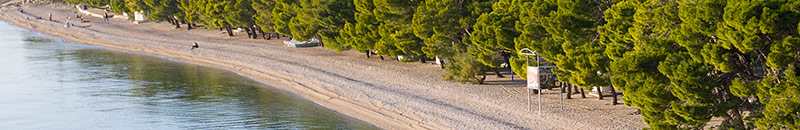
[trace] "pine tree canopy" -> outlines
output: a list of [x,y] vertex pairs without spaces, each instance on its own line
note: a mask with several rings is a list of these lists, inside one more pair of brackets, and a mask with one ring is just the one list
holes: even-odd
[[526,78],[525,58],[536,59],[515,53],[527,47],[558,68],[553,71],[560,81],[590,89],[596,86],[609,86],[624,93],[622,100],[625,105],[638,108],[651,129],[707,129],[711,118],[722,119],[721,123],[713,127],[721,129],[800,129],[800,54],[800,1],[796,0],[235,0],[64,0],[69,3],[89,5],[93,7],[109,6],[111,12],[124,13],[140,12],[155,21],[168,20],[172,23],[183,22],[202,25],[209,29],[243,28],[247,30],[280,33],[301,41],[320,37],[325,48],[340,52],[352,49],[368,56],[375,54],[382,56],[403,57],[405,61],[424,61],[428,58],[438,57],[444,62],[444,79],[462,82],[484,83],[487,71],[505,69],[502,65],[506,59],[512,71],[522,78]]

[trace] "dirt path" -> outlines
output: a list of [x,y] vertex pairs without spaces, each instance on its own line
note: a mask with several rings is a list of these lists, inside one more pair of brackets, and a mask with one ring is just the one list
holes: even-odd
[[[10,6],[2,7],[0,18],[18,26],[51,35],[61,37],[71,42],[100,46],[114,50],[157,56],[177,61],[216,67],[232,71],[266,84],[295,93],[330,109],[365,121],[386,129],[638,129],[644,126],[641,115],[631,115],[636,109],[622,105],[611,106],[610,99],[599,101],[595,99],[577,99],[565,100],[564,109],[560,110],[557,91],[543,91],[544,112],[540,115],[535,111],[528,111],[526,102],[525,89],[519,85],[473,85],[448,82],[442,79],[443,70],[436,65],[415,63],[401,63],[388,59],[383,61],[376,58],[367,59],[360,53],[351,51],[339,53],[323,48],[290,48],[283,45],[281,40],[247,39],[244,33],[230,38],[221,31],[200,29],[186,30],[184,25],[179,29],[166,23],[149,23],[135,24],[121,20],[104,21],[99,18],[88,18],[89,23],[78,23],[70,28],[63,28],[64,24],[35,19],[53,13],[56,20],[63,21],[68,16],[73,16],[76,10],[64,5],[29,5],[21,7]],[[193,50],[189,49],[193,41],[200,43],[200,49]],[[25,13],[17,12],[20,7]]]

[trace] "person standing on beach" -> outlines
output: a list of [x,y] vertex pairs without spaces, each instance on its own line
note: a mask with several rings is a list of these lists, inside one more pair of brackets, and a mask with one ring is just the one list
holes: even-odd
[[108,18],[109,17],[107,12],[105,12],[104,15],[104,21],[109,21]]
[[199,46],[197,42],[195,41],[192,46],[191,48],[192,50],[196,48],[199,48]]
[[49,15],[49,21],[53,22],[52,21],[52,18],[53,16],[51,12]]

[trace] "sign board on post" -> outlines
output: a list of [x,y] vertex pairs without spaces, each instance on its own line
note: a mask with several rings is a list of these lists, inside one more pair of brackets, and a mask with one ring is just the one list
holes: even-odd
[[539,90],[540,89],[539,72],[539,67],[529,66],[527,68],[527,75],[526,73],[527,81],[527,87],[530,89],[535,89]]

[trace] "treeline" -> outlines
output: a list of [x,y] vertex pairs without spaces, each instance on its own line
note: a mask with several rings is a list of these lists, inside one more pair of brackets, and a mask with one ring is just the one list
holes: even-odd
[[407,62],[437,57],[448,62],[446,79],[468,82],[482,82],[487,72],[497,68],[507,59],[515,73],[525,78],[524,56],[515,53],[523,48],[530,48],[558,67],[555,72],[560,80],[588,89],[594,86],[610,86],[624,92],[623,102],[640,109],[646,123],[652,128],[665,129],[703,129],[714,116],[725,120],[716,128],[728,129],[800,129],[800,36],[800,1],[791,0],[397,0],[116,0],[66,0],[73,3],[86,3],[96,6],[110,5],[113,12],[143,11],[156,21],[166,20],[205,25],[209,29],[245,28],[250,32],[275,32],[298,39],[321,38],[325,47],[338,51],[353,49],[366,55],[403,56]]

